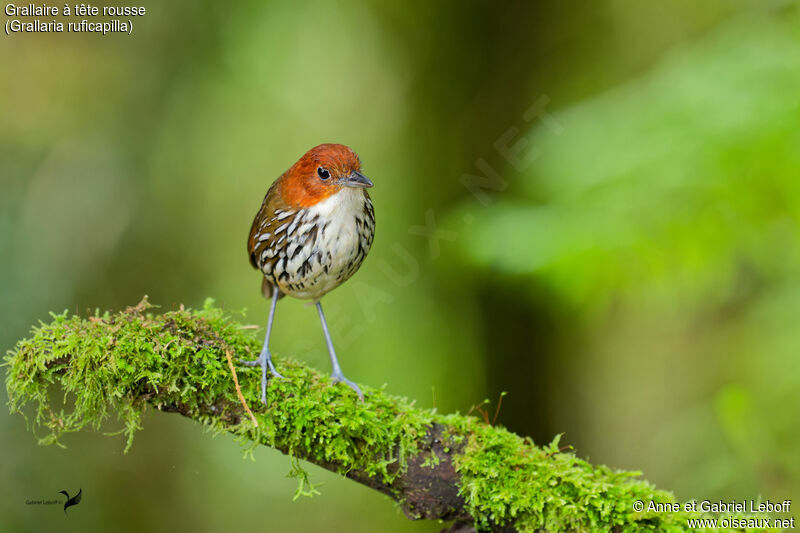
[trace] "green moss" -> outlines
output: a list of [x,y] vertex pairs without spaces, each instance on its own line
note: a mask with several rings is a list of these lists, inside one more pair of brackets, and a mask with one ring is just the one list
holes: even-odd
[[[633,512],[633,501],[675,502],[674,497],[637,478],[636,472],[616,472],[604,466],[593,466],[573,455],[558,450],[558,439],[544,448],[505,430],[462,415],[442,415],[416,408],[407,400],[365,386],[366,400],[361,403],[349,388],[335,385],[325,376],[293,360],[279,356],[278,367],[287,380],[272,379],[269,384],[267,408],[260,403],[260,369],[238,367],[239,382],[259,424],[256,428],[242,411],[225,358],[226,350],[235,358],[255,358],[261,341],[208,300],[202,310],[180,310],[154,315],[145,299],[140,305],[116,314],[107,313],[84,319],[64,313],[34,329],[30,338],[22,341],[6,356],[7,382],[11,412],[24,412],[43,444],[59,443],[63,434],[89,427],[99,429],[112,415],[118,418],[129,449],[146,405],[190,416],[216,431],[230,431],[251,448],[259,444],[273,446],[294,457],[289,475],[299,480],[297,496],[317,492],[296,458],[330,466],[344,474],[352,469],[390,484],[405,468],[433,421],[447,427],[445,449],[460,477],[459,490],[479,530],[503,524],[524,531],[607,531],[615,525],[619,531],[689,531],[685,521],[698,513]],[[432,453],[421,465],[435,469],[444,458]],[[52,401],[56,384],[63,390],[63,400]]]
[[[21,410],[27,404],[34,405],[33,430],[47,430],[40,440],[42,444],[58,443],[63,434],[89,427],[96,429],[114,413],[121,421],[129,448],[147,402],[167,410],[177,409],[219,431],[229,431],[241,436],[243,442],[272,446],[302,458],[339,465],[340,472],[356,469],[389,481],[404,467],[406,456],[415,450],[416,440],[431,422],[431,414],[411,408],[409,401],[371,390],[363,403],[346,387],[332,385],[329,379],[291,359],[278,358],[279,370],[288,380],[270,379],[267,409],[260,402],[260,369],[237,367],[237,372],[243,395],[255,413],[259,428],[243,416],[224,353],[229,349],[233,357],[255,358],[261,342],[208,301],[201,311],[179,310],[157,315],[147,314],[147,301],[122,313],[93,317],[87,320],[65,314],[53,315],[53,322],[36,327],[31,338],[19,342],[6,358],[9,367],[6,382],[12,412]],[[64,391],[64,401],[54,404],[48,389],[57,382]]]
[[[466,501],[468,513],[475,518],[477,529],[489,529],[492,524],[511,525],[519,531],[582,532],[671,532],[702,531],[688,527],[687,519],[715,517],[697,512],[685,512],[682,503],[680,512],[634,511],[634,502],[672,504],[677,502],[671,493],[655,489],[651,484],[638,478],[641,472],[615,471],[605,466],[594,466],[570,453],[564,453],[559,447],[559,435],[546,447],[536,447],[529,438],[523,438],[500,427],[494,427],[471,418],[451,414],[440,421],[453,427],[454,434],[468,440],[462,454],[453,456],[454,465],[460,476],[460,492]],[[749,531],[744,529],[704,528],[704,532]]]

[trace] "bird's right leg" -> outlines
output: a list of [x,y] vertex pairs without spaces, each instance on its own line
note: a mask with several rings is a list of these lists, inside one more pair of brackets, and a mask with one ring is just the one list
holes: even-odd
[[273,375],[279,378],[285,378],[276,369],[272,361],[271,354],[269,350],[269,342],[275,313],[276,305],[278,298],[278,289],[276,285],[273,288],[270,312],[266,332],[264,343],[260,355],[256,360],[250,361],[239,361],[245,366],[261,366],[262,371],[261,384],[261,400],[266,406],[267,371],[269,370]]

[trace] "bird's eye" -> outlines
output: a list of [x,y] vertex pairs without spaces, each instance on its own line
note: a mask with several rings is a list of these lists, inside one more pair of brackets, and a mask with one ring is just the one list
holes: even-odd
[[320,178],[324,180],[326,180],[330,178],[330,172],[326,169],[322,167],[318,167],[317,172]]

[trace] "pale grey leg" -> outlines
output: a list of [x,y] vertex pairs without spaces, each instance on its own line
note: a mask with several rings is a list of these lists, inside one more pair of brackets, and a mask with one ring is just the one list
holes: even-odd
[[278,296],[278,289],[276,285],[273,289],[271,305],[266,332],[265,338],[261,353],[257,359],[252,361],[239,361],[245,366],[261,366],[262,370],[261,385],[261,400],[266,406],[267,371],[269,370],[273,375],[279,378],[284,378],[276,369],[272,361],[269,349],[269,344]]
[[363,402],[364,397],[359,387],[353,382],[347,379],[343,374],[337,358],[335,352],[322,307],[320,302],[317,302],[316,304],[324,333],[333,369],[332,374],[333,382],[343,382],[353,389],[358,395]]

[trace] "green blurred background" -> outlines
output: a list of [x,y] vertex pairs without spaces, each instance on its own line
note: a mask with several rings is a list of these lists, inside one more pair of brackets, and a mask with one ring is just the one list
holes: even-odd
[[[419,406],[462,412],[507,390],[498,422],[543,444],[558,433],[589,461],[643,471],[647,479],[685,499],[800,499],[800,45],[800,12],[792,1],[604,1],[568,6],[554,0],[496,5],[450,1],[392,4],[381,2],[182,2],[148,2],[131,35],[58,34],[0,35],[0,306],[0,345],[8,349],[51,311],[125,308],[147,295],[164,309],[200,305],[208,295],[232,311],[247,309],[245,322],[264,326],[268,307],[244,250],[248,228],[269,184],[307,149],[324,141],[353,146],[373,181],[378,230],[372,252],[356,277],[324,299],[342,365],[350,378],[416,399]],[[0,527],[4,531],[220,531],[437,531],[440,524],[408,522],[383,496],[310,466],[323,495],[293,502],[288,458],[270,449],[256,450],[254,463],[229,436],[213,437],[182,417],[149,412],[129,454],[120,438],[91,433],[67,436],[67,449],[39,447],[20,416],[0,415]],[[325,371],[330,370],[315,311],[288,298],[279,304],[272,346],[278,358],[289,354]],[[80,488],[85,498],[65,519],[60,506],[36,507],[23,502]],[[488,165],[500,179],[478,190],[472,177]]]

